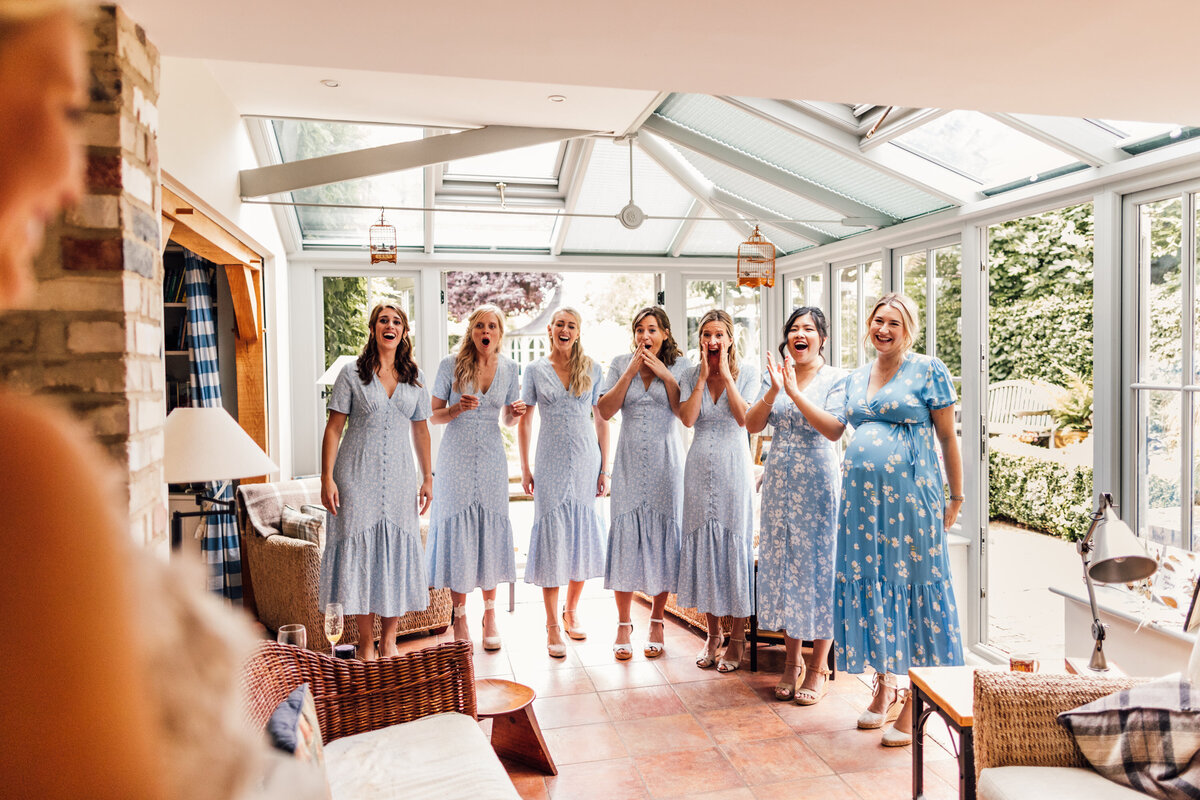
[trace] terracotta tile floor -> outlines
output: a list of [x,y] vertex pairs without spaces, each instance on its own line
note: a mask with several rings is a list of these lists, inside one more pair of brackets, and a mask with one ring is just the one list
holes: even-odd
[[[560,774],[549,777],[517,764],[505,764],[516,788],[525,800],[540,798],[694,798],[800,800],[908,800],[911,796],[911,748],[882,748],[878,731],[857,731],[856,718],[870,700],[869,680],[840,673],[822,702],[809,708],[773,700],[773,690],[783,658],[781,646],[760,647],[760,672],[750,673],[748,658],[739,671],[726,675],[694,667],[694,655],[704,645],[702,636],[668,616],[665,656],[649,662],[639,647],[648,627],[649,607],[635,599],[633,611],[635,654],[631,661],[615,662],[611,647],[617,617],[611,595],[598,580],[588,582],[580,606],[580,619],[590,636],[585,642],[570,642],[566,659],[550,659],[545,650],[544,612],[539,588],[518,583],[516,612],[507,613],[508,586],[501,586],[497,602],[504,648],[496,653],[485,653],[479,645],[482,602],[478,592],[468,599],[477,677],[509,678],[533,687],[538,695],[533,706]],[[956,799],[956,770],[946,727],[934,716],[926,741],[925,795],[932,800]],[[450,638],[449,632],[438,637],[413,637],[401,643],[404,650],[419,649]]]

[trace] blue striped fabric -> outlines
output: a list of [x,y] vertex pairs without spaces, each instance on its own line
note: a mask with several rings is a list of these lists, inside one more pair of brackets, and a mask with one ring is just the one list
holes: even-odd
[[[190,402],[194,407],[218,407],[222,406],[218,361],[217,341],[213,310],[215,302],[215,264],[185,250],[185,289],[187,308],[187,323],[186,338],[190,367]],[[235,519],[231,514],[208,517],[202,548],[208,567],[208,586],[211,591],[221,594],[235,604],[240,604],[242,597],[240,550]],[[209,494],[217,499],[232,501],[233,494],[230,482],[209,484]]]

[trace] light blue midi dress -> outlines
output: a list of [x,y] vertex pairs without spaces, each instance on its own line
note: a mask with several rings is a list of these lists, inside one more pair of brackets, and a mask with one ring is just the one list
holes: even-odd
[[336,515],[328,514],[326,542],[321,561],[319,588],[320,608],[331,602],[342,603],[345,615],[379,614],[390,618],[428,607],[428,587],[420,534],[417,496],[423,479],[415,464],[410,431],[412,422],[426,419],[431,414],[430,397],[423,373],[417,372],[420,385],[398,384],[390,399],[377,375],[365,386],[359,378],[355,362],[346,365],[336,379],[327,408],[348,415],[346,430],[338,451],[332,475],[338,487],[340,506]]
[[462,392],[452,389],[455,356],[451,354],[441,360],[431,393],[449,406],[458,402],[464,392],[479,397],[480,407],[463,412],[446,424],[435,467],[429,534],[426,551],[430,586],[465,593],[477,588],[492,589],[498,584],[515,580],[516,573],[512,531],[508,510],[508,469],[499,420],[504,407],[519,400],[520,389],[517,364],[500,355],[493,380],[485,394],[464,386]]
[[544,358],[526,366],[522,378],[522,398],[527,405],[539,407],[540,425],[534,463],[534,516],[524,581],[543,587],[555,587],[604,575],[605,537],[598,511],[596,492],[601,464],[601,456],[592,415],[594,405],[599,400],[602,375],[599,365],[593,364],[591,386],[578,397],[568,392],[548,359]]
[[938,359],[910,352],[892,379],[867,400],[871,363],[854,370],[841,385],[845,397],[830,399],[835,415],[855,428],[843,460],[839,550],[835,594],[835,639],[839,668],[858,674],[867,664],[879,672],[906,673],[911,666],[958,665],[964,664],[958,615],[952,587],[944,529],[944,482],[930,410],[953,406],[956,396],[947,367]]
[[[834,589],[840,461],[837,445],[815,430],[798,407],[781,387],[768,415],[773,431],[762,484],[756,610],[760,629],[782,632],[795,639],[832,639],[834,626]],[[826,365],[821,367],[801,393],[821,409],[826,407],[831,396],[842,397],[835,389],[847,371]],[[770,374],[764,371],[759,396],[771,389]]]
[[[727,390],[714,402],[706,385],[697,385],[699,367],[693,367],[680,382],[682,395],[687,398],[693,390],[703,392],[699,417],[694,425],[695,434],[687,455],[684,477],[684,516],[677,592],[680,605],[720,616],[748,617],[752,612],[753,526],[754,483],[747,432],[732,416]],[[742,363],[735,381],[738,392],[749,405],[755,402],[758,378],[752,366]]]
[[[684,453],[681,424],[671,408],[665,385],[655,376],[647,389],[639,373],[630,382],[621,407],[621,427],[614,459],[611,490],[609,538],[605,572],[605,587],[615,591],[640,591],[652,596],[666,591],[675,591],[679,564],[680,533],[683,508],[683,469]],[[601,390],[602,395],[613,389],[629,364],[632,354],[621,354],[614,359],[607,372]],[[682,356],[669,369],[677,381],[692,367]]]

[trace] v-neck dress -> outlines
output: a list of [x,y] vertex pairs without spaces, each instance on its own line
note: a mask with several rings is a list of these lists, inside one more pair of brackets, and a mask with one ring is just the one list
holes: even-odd
[[[616,591],[640,591],[652,596],[667,591],[675,591],[679,564],[680,535],[683,507],[683,470],[684,452],[681,425],[671,407],[665,384],[656,376],[646,388],[640,374],[636,374],[630,382],[621,406],[621,427],[614,459],[611,489],[609,538],[605,570],[605,588]],[[629,364],[633,354],[622,354],[613,359],[601,388],[601,395],[613,389]],[[677,382],[692,366],[681,356],[669,369]]]
[[418,515],[418,492],[423,479],[415,464],[410,430],[412,422],[426,419],[431,414],[430,397],[423,373],[417,372],[420,386],[398,383],[390,399],[377,375],[365,386],[359,378],[356,363],[348,363],[337,376],[328,405],[329,410],[349,415],[345,433],[338,450],[332,474],[339,490],[340,506],[337,515],[327,514],[326,544],[322,556],[319,586],[320,608],[331,602],[341,603],[346,615],[376,613],[389,618],[428,607],[428,594]]
[[525,367],[522,379],[522,398],[528,406],[538,408],[540,424],[534,463],[534,516],[524,581],[543,587],[555,587],[604,575],[605,536],[598,510],[596,491],[601,464],[601,457],[592,414],[600,395],[602,373],[599,365],[593,363],[590,388],[578,396],[568,392],[548,358],[543,358]]
[[506,357],[499,356],[494,378],[485,394],[463,386],[463,392],[453,389],[455,354],[441,360],[431,393],[449,406],[458,402],[464,392],[479,397],[480,407],[463,412],[446,424],[436,462],[430,518],[430,529],[426,551],[430,586],[465,593],[477,588],[492,589],[502,582],[515,581],[516,573],[512,531],[508,509],[508,469],[500,427],[500,415],[504,407],[519,400],[520,390],[517,364]]
[[[773,432],[762,485],[757,581],[757,615],[760,629],[782,632],[795,639],[833,639],[834,622],[834,588],[840,460],[837,445],[818,432],[781,387],[769,413]],[[848,374],[845,370],[824,364],[801,393],[819,408],[825,409],[838,384]],[[760,396],[771,388],[770,372],[764,372],[760,386]]]
[[950,407],[957,401],[950,373],[940,359],[909,352],[894,377],[867,400],[872,363],[854,370],[841,385],[844,397],[831,399],[831,413],[855,428],[843,460],[839,551],[835,593],[835,641],[840,668],[858,674],[867,664],[879,672],[906,673],[911,666],[958,665],[964,664],[958,614],[952,587],[944,529],[944,479],[930,410]]
[[[699,416],[694,425],[694,438],[688,451],[684,476],[684,517],[677,593],[680,605],[720,616],[748,617],[752,612],[753,522],[754,481],[747,432],[732,416],[727,390],[714,402],[708,386],[698,382],[699,367],[693,367],[680,383],[682,395],[690,396],[693,391],[703,392]],[[735,381],[738,392],[749,405],[755,403],[758,380],[752,365],[742,363]]]

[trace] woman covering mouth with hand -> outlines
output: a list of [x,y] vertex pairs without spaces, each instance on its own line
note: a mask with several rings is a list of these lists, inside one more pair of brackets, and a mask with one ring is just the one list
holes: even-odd
[[[562,630],[573,640],[587,638],[577,619],[577,605],[586,579],[604,575],[604,536],[596,500],[607,492],[610,472],[607,467],[609,423],[594,407],[600,396],[601,368],[583,352],[580,336],[581,314],[571,307],[556,310],[547,328],[551,351],[549,355],[525,367],[522,397],[528,409],[541,405],[541,422],[536,451],[536,476],[529,466],[529,448],[534,414],[528,413],[520,419],[518,433],[523,489],[534,498],[534,520],[524,581],[542,587],[547,619],[547,646],[550,656],[560,658],[567,655]],[[568,585],[561,629],[557,619],[559,586]]]
[[676,418],[680,395],[678,378],[691,367],[671,336],[669,318],[660,307],[645,307],[634,314],[632,354],[617,356],[608,369],[596,408],[606,420],[622,412],[622,425],[615,454],[605,587],[614,590],[619,620],[613,655],[620,661],[632,658],[630,611],[634,590],[653,596],[649,633],[643,651],[646,658],[655,658],[665,653],[663,615],[668,593],[676,589],[683,496],[682,474],[683,450],[681,431]]
[[455,639],[471,641],[465,614],[466,594],[477,587],[484,590],[483,649],[498,650],[501,646],[494,610],[497,583],[515,581],[515,564],[512,531],[508,511],[508,468],[498,422],[501,415],[506,426],[512,426],[527,410],[521,398],[517,364],[499,353],[504,331],[503,311],[488,303],[473,310],[457,352],[441,360],[432,391],[432,423],[448,425],[438,452],[433,488],[434,496],[426,555],[431,587],[451,590]]
[[[829,333],[824,312],[812,306],[794,309],[783,328],[784,341],[778,346],[783,363],[779,366],[768,353],[768,366],[763,375],[760,398],[747,413],[747,430],[757,434],[770,422],[774,432],[762,487],[760,541],[758,565],[758,623],[763,629],[784,632],[787,662],[774,696],[812,706],[823,698],[828,675],[827,660],[833,637],[834,614],[833,607],[839,475],[839,456],[835,444],[823,434],[841,429],[838,420],[824,408],[847,371],[826,365],[822,352]],[[813,640],[812,653],[806,665],[801,659],[801,641]]]
[[706,614],[708,631],[705,649],[697,656],[697,667],[712,667],[721,640],[720,617],[733,616],[732,640],[717,664],[719,672],[731,672],[739,668],[743,649],[746,619],[752,611],[753,474],[745,430],[748,401],[755,399],[757,375],[748,364],[739,364],[731,316],[718,308],[703,315],[699,327],[700,363],[683,377],[680,390],[691,392],[679,412],[683,423],[697,431],[687,454],[684,478],[684,520],[678,583],[679,605],[697,608]]

